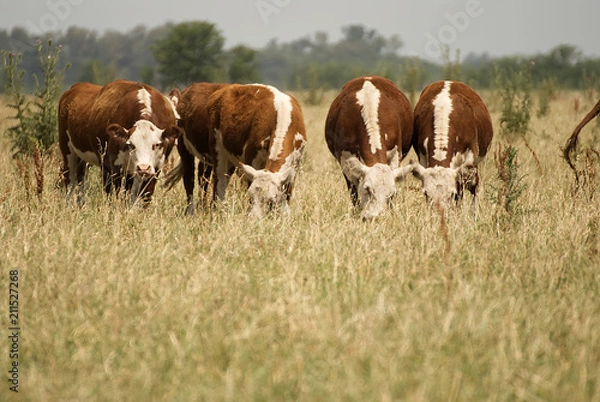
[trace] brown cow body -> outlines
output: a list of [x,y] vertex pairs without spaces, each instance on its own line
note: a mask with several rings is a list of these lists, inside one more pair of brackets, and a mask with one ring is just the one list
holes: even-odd
[[423,190],[429,201],[435,204],[448,205],[452,199],[459,200],[462,196],[465,187],[474,195],[474,203],[479,179],[477,165],[485,156],[490,146],[493,136],[491,117],[483,101],[475,91],[463,83],[451,81],[438,81],[427,86],[422,92],[415,109],[415,123],[413,141],[414,148],[418,155],[420,164],[413,163],[413,174],[423,182]]
[[206,194],[213,169],[213,163],[210,155],[209,138],[209,123],[208,102],[211,95],[228,84],[194,83],[181,92],[173,90],[169,96],[177,106],[177,110],[180,116],[179,125],[183,130],[183,134],[177,145],[180,161],[177,167],[170,172],[167,180],[167,186],[171,187],[182,178],[187,197],[187,204],[186,215],[194,215],[194,199],[193,195],[195,183],[195,159],[198,158],[198,182],[204,194]]
[[181,131],[176,125],[177,115],[173,104],[157,90],[146,85],[130,81],[118,80],[103,87],[87,83],[79,83],[74,85],[62,95],[59,104],[59,143],[63,159],[63,178],[68,187],[69,197],[75,187],[79,187],[79,202],[83,202],[85,171],[85,163],[100,166],[103,172],[103,183],[107,194],[111,191],[113,182],[118,192],[123,175],[128,178],[126,188],[131,189],[132,203],[142,196],[149,199],[153,192],[157,176]]
[[215,171],[213,176],[214,200],[224,200],[229,179],[235,168],[239,166],[250,184],[248,191],[251,199],[251,215],[260,217],[273,208],[281,208],[284,213],[288,212],[288,203],[291,197],[296,173],[299,166],[306,141],[306,134],[303,116],[299,103],[292,97],[271,86],[257,84],[245,85],[231,84],[217,91],[210,97],[209,108],[210,152]]
[[363,219],[373,218],[381,213],[386,207],[388,201],[396,192],[395,181],[400,180],[410,171],[410,167],[400,168],[399,163],[410,150],[413,131],[413,112],[407,97],[388,79],[373,76],[357,78],[347,82],[331,105],[326,121],[325,134],[329,150],[339,162],[354,204],[358,208]]

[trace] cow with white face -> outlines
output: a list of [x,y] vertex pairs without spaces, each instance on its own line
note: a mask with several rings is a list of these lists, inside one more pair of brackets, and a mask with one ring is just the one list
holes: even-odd
[[113,183],[117,193],[120,189],[122,178],[126,178],[126,190],[131,190],[131,201],[135,204],[138,200],[147,201],[152,197],[158,175],[181,132],[177,125],[178,115],[172,102],[152,87],[139,83],[122,80],[117,80],[103,87],[87,83],[79,83],[74,85],[62,95],[59,104],[59,144],[63,158],[62,176],[68,188],[68,199],[72,194],[75,188],[79,189],[78,202],[83,203],[85,173],[86,164],[100,166],[103,173],[103,184],[107,194],[111,192]]
[[304,120],[300,105],[292,96],[283,93],[271,86],[258,84],[244,85],[232,84],[214,92],[208,101],[209,118],[210,152],[215,171],[213,177],[214,199],[223,201],[231,175],[238,166],[249,184],[249,194],[251,203],[250,216],[261,217],[271,210],[279,210],[284,213],[289,213],[288,205],[291,198],[295,177],[300,165],[306,138]]
[[355,78],[346,83],[331,105],[326,121],[325,136],[329,150],[339,162],[354,204],[363,219],[373,219],[385,210],[389,201],[396,192],[396,182],[403,179],[411,170],[411,166],[399,167],[399,163],[410,150],[413,131],[413,113],[410,103],[406,97],[390,80],[375,76]]
[[413,146],[419,157],[419,163],[411,162],[414,176],[422,181],[424,194],[430,203],[444,208],[461,199],[465,188],[473,194],[476,207],[476,193],[479,182],[477,167],[488,151],[493,137],[491,117],[483,101],[475,91],[463,83],[452,81],[438,81],[427,86],[422,92],[414,111],[415,119]]

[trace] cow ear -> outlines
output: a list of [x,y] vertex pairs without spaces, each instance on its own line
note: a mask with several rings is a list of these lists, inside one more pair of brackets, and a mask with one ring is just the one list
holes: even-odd
[[473,164],[469,163],[468,164],[464,164],[457,169],[457,181],[465,184],[469,186],[475,186],[477,181],[477,169]]
[[239,162],[239,167],[248,182],[252,182],[254,180],[258,173],[256,169],[255,170],[252,166]]
[[414,168],[415,167],[411,164],[408,165],[403,167],[399,167],[393,170],[395,181],[400,181],[404,180],[407,175],[413,172]]
[[162,136],[163,141],[169,143],[174,143],[176,139],[180,137],[182,133],[181,129],[177,126],[169,126],[163,131]]
[[125,143],[129,138],[129,133],[123,127],[118,124],[110,124],[106,129],[106,131],[109,137],[109,140],[116,141],[116,142]]
[[347,157],[342,156],[340,163],[344,174],[351,182],[356,183],[360,182],[364,177],[368,169],[355,155],[345,156]]
[[411,159],[409,167],[410,165],[412,168],[412,172],[413,176],[421,181],[424,181],[424,177],[425,175],[426,169],[417,162]]
[[282,185],[283,184],[288,184],[294,180],[295,176],[295,166],[287,163],[283,165],[278,174],[281,180]]
[[171,90],[168,96],[171,101],[174,105],[176,107],[177,107],[181,96],[181,94],[178,88],[175,88]]

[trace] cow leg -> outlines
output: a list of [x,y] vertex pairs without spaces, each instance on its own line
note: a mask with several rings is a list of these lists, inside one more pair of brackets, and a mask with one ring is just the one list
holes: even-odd
[[294,184],[293,180],[292,182],[288,183],[286,188],[285,191],[286,195],[286,199],[289,203],[292,197],[294,185]]
[[102,166],[102,178],[103,186],[106,196],[108,196],[114,191],[116,197],[118,197],[120,193],[122,177],[122,169],[119,167],[115,167],[116,170],[113,171],[109,165]]
[[198,179],[200,190],[202,192],[201,199],[204,206],[204,204],[208,194],[208,190],[211,180],[211,176],[213,173],[213,168],[212,164],[205,159],[200,159],[198,166]]
[[346,181],[347,186],[350,193],[351,199],[354,207],[358,207],[358,192],[356,187],[349,179],[344,176]]
[[103,187],[105,192],[107,196],[111,193],[113,185],[114,177],[111,172],[107,167],[103,167],[102,169],[102,173]]
[[180,162],[183,168],[183,182],[186,194],[187,200],[186,215],[190,216],[194,215],[194,199],[193,195],[194,189],[194,156],[183,146],[178,146],[178,150],[180,155]]
[[477,190],[479,182],[479,176],[477,171],[475,174],[475,179],[473,184],[470,183],[467,187],[467,188],[471,193],[473,196],[473,216],[475,221],[477,220],[478,210],[478,205]]
[[[135,182],[136,184],[137,178],[133,175],[128,173],[124,174],[120,172],[115,183],[115,187],[120,191],[123,179],[125,181],[124,188],[125,195],[129,194],[138,194],[134,188]],[[141,186],[137,186],[138,191]]]
[[86,168],[87,164],[83,160],[79,160],[77,168],[77,187],[78,191],[77,198],[77,202],[79,206],[83,206],[85,202],[85,180]]
[[231,173],[233,173],[234,167],[224,158],[218,158],[216,164],[216,171],[214,177],[213,200],[216,201],[224,201],[227,187],[229,182]]
[[112,176],[113,183],[116,196],[119,197],[120,195],[123,178],[122,168],[118,168],[117,172],[115,172]]
[[79,206],[84,205],[85,188],[84,190],[85,170],[86,163],[77,156],[74,152],[70,151],[67,155],[64,156],[63,176],[67,189],[67,193],[66,197],[67,203],[71,203],[72,197],[75,190],[77,190],[76,201]]

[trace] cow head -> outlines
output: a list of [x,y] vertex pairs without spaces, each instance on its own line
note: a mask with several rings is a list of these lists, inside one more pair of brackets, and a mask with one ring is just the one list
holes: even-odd
[[171,126],[165,129],[160,129],[151,122],[146,120],[138,120],[132,128],[128,130],[117,124],[112,124],[107,127],[108,141],[108,155],[111,167],[115,171],[120,171],[124,174],[135,177],[132,192],[132,200],[135,201],[142,191],[152,193],[154,185],[145,190],[143,184],[156,177],[173,147],[176,139],[181,135],[181,130],[176,126]]
[[258,170],[247,164],[240,163],[240,168],[249,184],[248,192],[250,197],[251,207],[249,215],[260,218],[270,211],[279,210],[285,215],[289,214],[288,200],[291,195],[291,189],[301,157],[303,145],[302,148],[291,153],[284,164],[278,172],[273,172],[262,169]]
[[439,205],[443,207],[447,207],[461,199],[465,187],[472,189],[477,185],[477,172],[475,166],[471,163],[464,163],[457,167],[444,168],[439,166],[426,168],[414,161],[411,161],[410,165],[413,175],[422,182],[424,193],[428,202],[432,205]]
[[392,168],[386,164],[378,163],[369,168],[356,157],[344,151],[340,160],[341,167],[346,178],[356,187],[360,212],[360,216],[365,220],[375,218],[386,209],[387,205],[390,200],[396,193],[396,181],[402,180],[411,170],[411,167],[406,167]]

